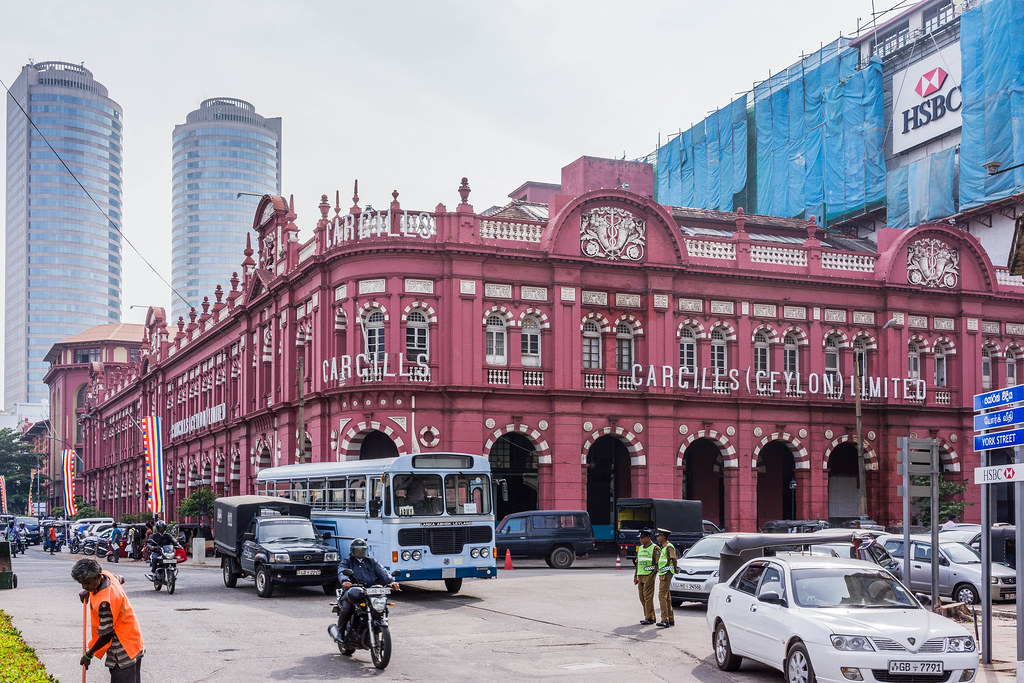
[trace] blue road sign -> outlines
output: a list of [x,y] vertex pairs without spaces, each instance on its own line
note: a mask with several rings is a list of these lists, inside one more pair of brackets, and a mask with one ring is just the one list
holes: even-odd
[[1011,387],[979,394],[974,396],[974,410],[981,410],[1005,406],[1012,403],[1024,401],[1024,385],[1018,385]]
[[982,414],[974,416],[974,431],[980,431],[988,429],[1002,428],[1024,424],[1024,406],[1000,411]]
[[977,452],[994,449],[1024,445],[1024,429],[1010,430],[974,436],[974,450]]

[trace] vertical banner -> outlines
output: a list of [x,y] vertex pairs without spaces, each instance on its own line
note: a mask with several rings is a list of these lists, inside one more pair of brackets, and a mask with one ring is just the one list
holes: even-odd
[[32,492],[35,477],[36,477],[37,470],[33,468],[30,471],[30,477],[28,489],[28,497],[27,510],[26,514],[29,516],[34,516],[34,504]]
[[64,449],[62,452],[62,468],[64,484],[65,512],[65,517],[70,518],[77,514],[77,509],[74,498],[75,456],[75,451],[72,449]]
[[160,418],[151,416],[143,418],[142,422],[143,432],[143,443],[146,459],[146,479],[149,485],[149,509],[155,515],[162,515],[164,511],[164,472],[162,452],[162,440],[160,428]]
[[6,482],[4,476],[0,475],[0,514],[8,514],[7,498],[6,489]]

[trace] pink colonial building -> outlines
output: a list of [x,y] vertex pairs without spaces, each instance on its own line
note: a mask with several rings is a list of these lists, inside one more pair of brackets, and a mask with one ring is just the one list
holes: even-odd
[[[259,469],[301,461],[332,461],[444,450],[486,455],[511,494],[496,513],[533,508],[586,508],[605,534],[618,496],[702,499],[706,517],[735,530],[750,530],[775,518],[849,518],[858,514],[858,470],[852,378],[857,357],[864,364],[863,423],[868,513],[884,524],[900,519],[894,444],[899,436],[937,437],[947,475],[960,479],[980,462],[971,447],[972,394],[1017,381],[1024,336],[1024,284],[993,265],[974,237],[945,224],[878,232],[876,242],[832,235],[805,221],[661,206],[652,200],[651,166],[583,157],[562,170],[562,185],[525,183],[508,205],[478,213],[469,202],[470,188],[464,179],[455,209],[407,210],[395,198],[385,210],[344,209],[324,196],[308,241],[300,242],[295,208],[280,196],[262,198],[240,271],[186,320],[167,321],[161,308],[149,310],[139,361],[126,373],[93,372],[88,409],[114,427],[86,423],[86,498],[110,510],[114,490],[141,491],[141,450],[133,422],[148,414],[162,417],[170,513],[193,488],[206,483],[225,495],[251,492]],[[119,466],[106,461],[114,429],[130,434]],[[1007,513],[1009,501],[1001,500],[995,518]]]

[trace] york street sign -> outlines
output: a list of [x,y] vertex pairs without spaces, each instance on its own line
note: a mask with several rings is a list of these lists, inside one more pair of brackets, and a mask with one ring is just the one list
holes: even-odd
[[974,430],[976,431],[1013,426],[1024,424],[1024,406],[990,413],[983,413],[974,417]]
[[1015,429],[1011,430],[974,436],[974,450],[977,452],[994,449],[1024,445],[1024,429]]
[[1024,401],[1024,385],[1018,385],[980,394],[974,396],[974,407],[975,411],[1004,406],[1012,403]]
[[1013,464],[983,467],[977,467],[974,471],[974,484],[985,484],[1002,483],[1024,481],[1024,464]]

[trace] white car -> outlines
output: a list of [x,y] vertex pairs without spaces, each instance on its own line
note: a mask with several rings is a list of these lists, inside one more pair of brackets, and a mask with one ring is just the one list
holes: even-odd
[[719,580],[719,558],[722,548],[727,541],[737,536],[737,533],[716,533],[704,537],[689,548],[677,559],[678,572],[673,575],[670,582],[670,593],[673,603],[677,606],[684,602],[706,602],[711,589]]
[[926,609],[889,572],[872,563],[858,560],[809,556],[764,557],[746,562],[729,580],[713,587],[708,603],[707,618],[717,665],[724,671],[737,670],[744,656],[782,671],[788,683],[920,680],[963,682],[973,680],[980,660],[975,640],[965,628]]

